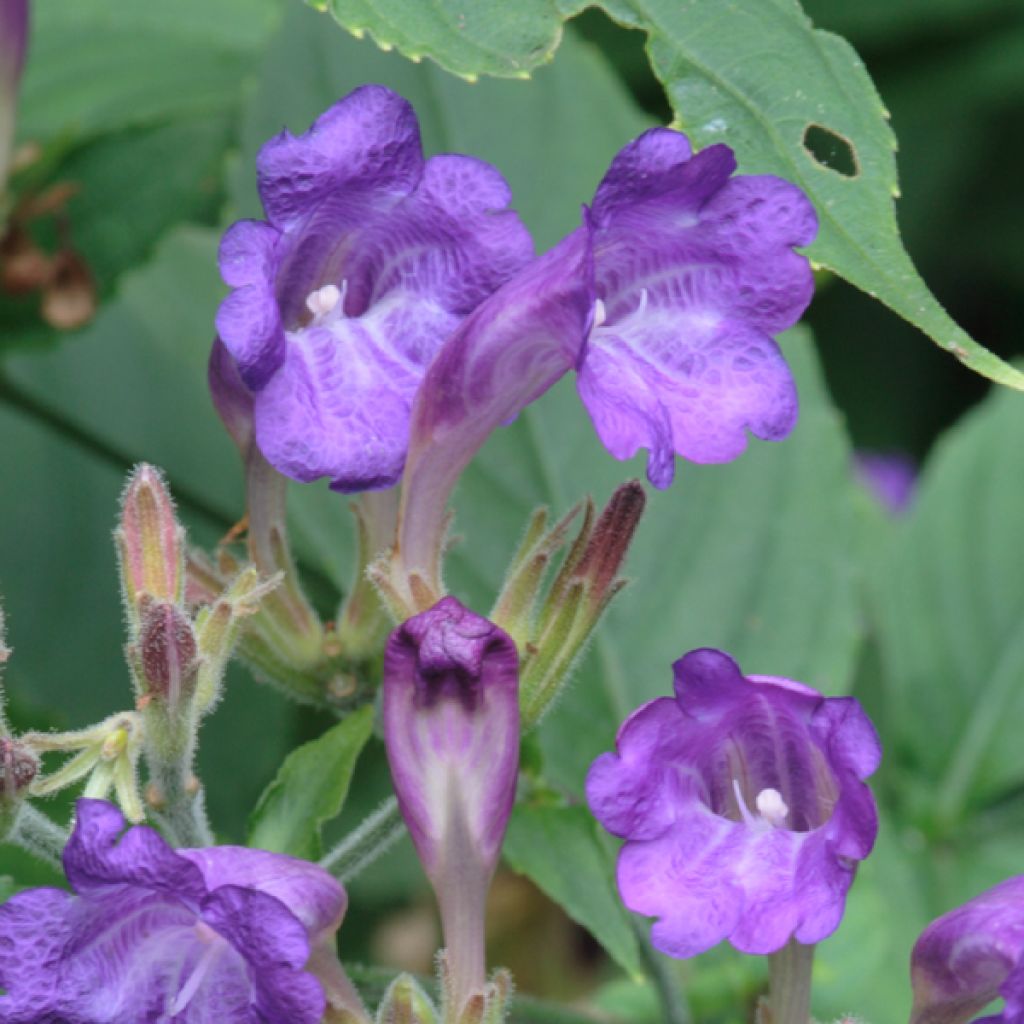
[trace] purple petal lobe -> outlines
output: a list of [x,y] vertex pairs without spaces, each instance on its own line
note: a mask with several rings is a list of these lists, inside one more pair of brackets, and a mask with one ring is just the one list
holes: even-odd
[[64,868],[69,882],[76,892],[84,894],[107,887],[128,884],[154,890],[171,892],[187,900],[198,901],[205,894],[201,873],[187,860],[171,849],[157,832],[147,826],[136,826],[125,831],[126,823],[122,814],[115,806],[105,801],[82,799],[76,805],[76,826],[64,852]]
[[277,899],[304,925],[310,936],[315,937],[328,930],[334,931],[339,927],[346,908],[346,894],[341,885],[323,869],[302,860],[261,850],[232,846],[219,846],[206,848],[181,850],[180,854],[199,868],[208,889],[212,891],[226,885],[257,890]]
[[318,118],[307,132],[297,137],[285,131],[264,145],[256,159],[260,193],[270,224],[287,231],[308,216],[310,210],[334,193],[352,189],[406,194],[417,182],[423,166],[418,125],[410,104],[395,93],[381,86],[367,85],[353,91]]
[[746,447],[748,432],[767,441],[787,437],[797,417],[797,398],[792,378],[772,336],[795,323],[811,298],[814,283],[807,260],[793,252],[793,246],[810,244],[817,228],[814,210],[799,189],[779,178],[731,176],[736,164],[730,149],[715,145],[692,157],[684,135],[656,128],[629,145],[615,158],[594,200],[594,253],[597,313],[579,379],[579,391],[604,445],[618,458],[630,458],[641,447],[650,449],[648,476],[658,488],[671,484],[675,454],[699,463],[734,460]]
[[609,831],[626,839],[619,859],[618,882],[623,901],[632,910],[658,918],[651,935],[656,947],[679,958],[695,955],[726,939],[743,952],[761,954],[777,951],[792,938],[806,944],[818,943],[838,926],[857,862],[869,854],[878,827],[874,802],[862,779],[878,766],[879,746],[874,730],[853,698],[828,699],[800,683],[768,677],[744,677],[734,660],[722,652],[709,649],[690,652],[674,665],[676,697],[654,700],[634,713],[619,730],[616,752],[595,760],[587,779],[587,800],[594,814]]

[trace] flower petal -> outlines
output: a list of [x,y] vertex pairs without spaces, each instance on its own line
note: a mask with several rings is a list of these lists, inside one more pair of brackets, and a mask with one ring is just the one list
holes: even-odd
[[423,164],[418,125],[412,107],[401,96],[379,85],[365,85],[353,91],[321,115],[306,132],[296,137],[285,131],[262,147],[256,160],[261,198],[271,224],[286,231],[307,217],[318,204],[333,193],[344,191],[391,193],[400,196],[411,190],[419,179]]
[[55,1012],[61,956],[70,931],[69,914],[73,898],[67,893],[58,889],[40,888],[17,893],[0,906],[0,986],[5,992],[0,998],[0,1019],[7,1024],[32,1024],[47,1019]]
[[206,885],[211,891],[228,884],[260,891],[276,898],[303,923],[313,942],[323,932],[337,930],[346,909],[346,894],[340,883],[317,865],[293,857],[261,850],[234,846],[218,846],[205,848],[179,850],[180,855],[195,864],[201,871]]
[[267,386],[254,397],[255,437],[264,457],[281,472],[297,480],[310,481],[326,475],[333,478],[335,489],[350,492],[390,487],[399,479],[405,459],[412,403],[424,372],[437,347],[457,324],[459,318],[426,301],[414,305],[399,301],[381,303],[360,319],[340,317],[329,324],[310,327],[289,336],[284,364]]
[[619,459],[631,458],[641,446],[650,448],[648,477],[659,489],[669,487],[674,475],[673,452],[700,464],[730,461],[746,450],[748,431],[765,440],[779,440],[787,436],[796,421],[798,408],[796,389],[789,370],[775,342],[769,336],[736,321],[718,321],[712,316],[684,315],[677,309],[658,309],[650,300],[646,308],[616,325],[594,331],[577,387],[604,445]]
[[168,892],[183,900],[199,902],[206,892],[201,874],[195,866],[175,852],[154,829],[147,826],[134,826],[125,831],[126,822],[119,809],[106,801],[81,799],[76,802],[76,826],[64,852],[64,869],[72,888],[79,894],[89,894],[110,886],[134,885],[158,892]]
[[[281,901],[264,892],[226,884],[215,890],[204,903],[202,910],[203,920],[225,938],[246,959],[254,1007],[267,1024],[319,1024],[327,1003],[320,983],[303,969],[309,957],[310,945],[305,926]],[[209,998],[218,998],[218,986],[210,983]]]

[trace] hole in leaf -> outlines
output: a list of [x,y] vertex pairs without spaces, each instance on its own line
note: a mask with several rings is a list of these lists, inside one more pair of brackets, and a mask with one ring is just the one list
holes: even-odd
[[819,165],[850,178],[856,178],[860,172],[859,164],[854,146],[846,137],[822,125],[811,123],[805,129],[802,146]]

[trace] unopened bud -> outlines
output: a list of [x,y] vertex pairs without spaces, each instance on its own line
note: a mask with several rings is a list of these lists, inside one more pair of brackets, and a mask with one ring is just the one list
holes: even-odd
[[578,564],[571,573],[571,579],[585,580],[588,584],[588,598],[593,605],[602,607],[620,583],[618,574],[623,564],[646,503],[645,493],[640,483],[633,479],[617,489],[595,524]]
[[39,772],[39,760],[37,755],[25,745],[10,737],[0,737],[0,776],[3,786],[3,799],[10,801],[25,791]]
[[198,646],[191,624],[185,614],[175,605],[164,602],[145,603],[135,658],[140,674],[143,694],[158,697],[169,707],[176,707],[193,692],[198,666]]
[[123,494],[121,519],[115,534],[119,554],[123,593],[129,618],[134,622],[138,621],[143,594],[157,601],[181,605],[184,594],[184,531],[177,521],[172,498],[158,469],[142,463],[131,474]]
[[552,585],[523,660],[521,696],[524,729],[532,728],[552,704],[608,604],[626,582],[619,575],[646,501],[643,489],[638,481],[630,481],[618,488],[596,521],[592,520],[589,508],[581,530]]
[[407,974],[398,976],[388,988],[379,1006],[377,1020],[379,1024],[436,1024],[438,1017],[437,1012],[430,998],[413,978]]

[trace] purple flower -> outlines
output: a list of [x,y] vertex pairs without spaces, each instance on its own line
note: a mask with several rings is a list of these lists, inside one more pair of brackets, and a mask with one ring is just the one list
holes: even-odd
[[817,227],[814,209],[798,187],[773,176],[731,176],[736,166],[732,150],[717,144],[694,155],[684,134],[653,128],[618,153],[594,196],[593,217],[597,315],[579,371],[578,389],[604,445],[617,459],[631,458],[640,447],[649,448],[648,477],[657,488],[669,487],[674,473],[674,453],[699,463],[725,462],[738,456],[746,446],[746,431],[766,440],[784,439],[797,419],[797,397],[792,377],[772,336],[796,323],[813,294],[813,278],[807,260],[791,251],[814,240]]
[[963,1024],[999,996],[1004,998],[1003,1013],[984,1018],[985,1024],[1022,1024],[1024,1020],[1024,878],[1024,874],[1007,880],[932,922],[917,940],[911,956],[911,976],[914,993],[912,1024]]
[[233,290],[218,310],[217,329],[246,386],[253,391],[255,438],[266,459],[283,473],[304,482],[329,475],[336,490],[351,491],[388,487],[397,481],[404,463],[411,403],[426,369],[439,347],[464,317],[533,255],[529,235],[508,205],[510,189],[493,166],[463,155],[440,155],[424,162],[416,118],[408,102],[381,86],[363,86],[330,108],[300,137],[285,132],[265,144],[257,159],[258,181],[267,221],[240,221],[226,233],[220,249],[220,273]]
[[74,894],[51,888],[30,889],[14,896],[0,908],[0,1010],[3,1024],[35,1024],[50,1020],[76,1024],[135,1024],[169,1020],[179,1024],[319,1024],[326,1006],[322,984],[304,969],[313,949],[331,940],[345,911],[345,892],[323,869],[290,857],[238,847],[172,850],[154,830],[144,826],[127,829],[119,810],[102,801],[79,800],[77,825],[64,853],[65,872]]
[[515,642],[499,628],[448,596],[427,611],[408,620],[393,632],[386,646],[383,675],[383,724],[387,753],[399,805],[440,906],[456,1008],[484,985],[484,902],[515,795],[519,748],[518,664]]
[[593,763],[587,779],[587,799],[594,814],[607,830],[627,840],[620,853],[617,877],[622,900],[631,910],[658,918],[651,933],[654,946],[673,956],[689,958],[727,939],[741,952],[761,954],[776,952],[792,938],[805,945],[821,941],[838,926],[857,863],[869,854],[878,829],[873,795],[862,781],[876,769],[881,755],[876,733],[855,698],[827,698],[800,683],[769,676],[744,677],[736,663],[720,650],[704,649],[690,652],[674,664],[675,698],[657,698],[638,709],[619,729],[616,754],[604,754]]

